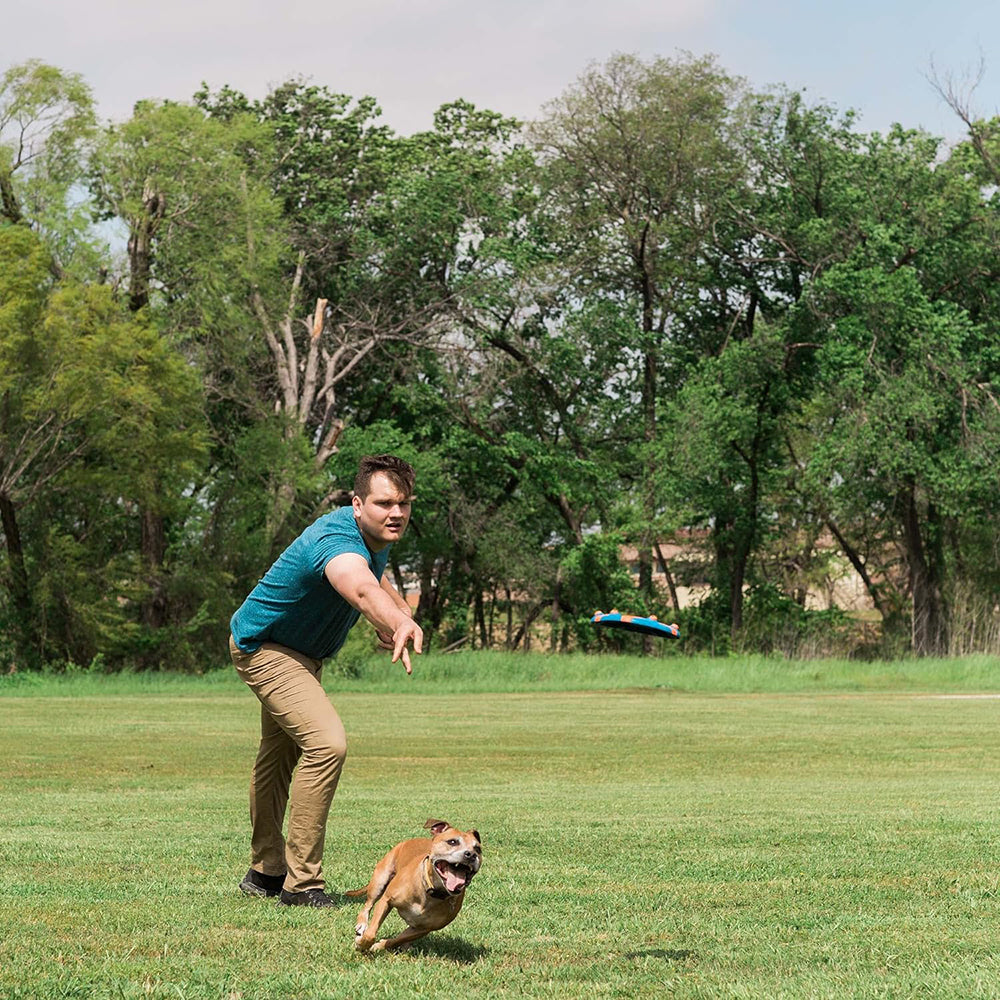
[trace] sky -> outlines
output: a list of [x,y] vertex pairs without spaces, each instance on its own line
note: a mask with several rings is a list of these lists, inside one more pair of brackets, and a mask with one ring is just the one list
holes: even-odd
[[804,91],[809,99],[859,111],[861,129],[884,131],[894,122],[925,129],[954,142],[963,128],[927,80],[933,69],[964,87],[983,64],[986,73],[970,100],[977,115],[991,116],[1000,109],[1000,4],[993,0],[595,0],[159,0],[0,0],[0,71],[32,57],[82,75],[92,88],[102,119],[123,121],[138,98],[189,100],[204,80],[212,90],[227,84],[253,97],[262,97],[271,86],[295,77],[353,96],[372,95],[381,104],[384,122],[403,135],[431,126],[434,109],[457,98],[522,119],[537,118],[546,102],[559,96],[593,62],[601,63],[618,51],[643,57],[714,54],[722,68],[760,89],[779,84]]

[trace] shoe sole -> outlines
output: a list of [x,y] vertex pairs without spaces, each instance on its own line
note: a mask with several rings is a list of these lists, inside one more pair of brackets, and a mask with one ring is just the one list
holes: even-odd
[[289,901],[279,898],[278,903],[279,906],[293,907],[318,908],[332,908],[336,904],[331,900],[323,902]]

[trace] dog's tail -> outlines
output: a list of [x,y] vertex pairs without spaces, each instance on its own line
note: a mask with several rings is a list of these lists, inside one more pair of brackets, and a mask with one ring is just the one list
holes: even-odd
[[366,896],[367,892],[367,886],[362,888],[349,891],[346,891],[342,894],[348,897],[357,898],[361,897]]

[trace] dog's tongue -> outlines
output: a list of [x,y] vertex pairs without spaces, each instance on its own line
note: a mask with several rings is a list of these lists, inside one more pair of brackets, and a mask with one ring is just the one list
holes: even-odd
[[447,863],[444,863],[438,866],[438,870],[444,882],[446,889],[450,892],[454,892],[464,887],[466,883],[466,879],[465,874],[457,870]]

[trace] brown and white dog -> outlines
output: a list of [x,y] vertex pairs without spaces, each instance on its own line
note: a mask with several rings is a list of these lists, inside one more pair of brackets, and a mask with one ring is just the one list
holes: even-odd
[[[480,868],[482,852],[480,834],[475,830],[461,832],[442,820],[428,819],[424,827],[432,831],[431,839],[417,838],[404,841],[392,848],[377,865],[367,887],[345,893],[351,897],[366,896],[365,904],[359,912],[356,930],[355,947],[364,952],[400,948],[452,922],[462,907],[466,888]],[[408,927],[394,937],[375,941],[379,928],[392,908],[397,911]]]

